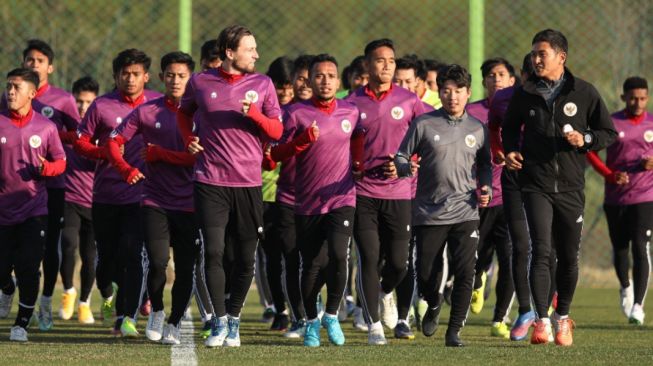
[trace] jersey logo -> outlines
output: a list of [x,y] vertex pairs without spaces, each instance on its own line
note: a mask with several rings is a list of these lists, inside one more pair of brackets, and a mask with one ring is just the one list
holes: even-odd
[[576,223],[582,223],[583,221],[583,216],[581,215],[577,218]]
[[348,133],[351,131],[352,127],[352,125],[350,121],[346,119],[344,120],[342,120],[341,125],[342,130],[346,133]]
[[563,111],[566,116],[571,117],[575,116],[577,112],[577,106],[575,103],[571,102],[567,103],[566,103],[563,108]]
[[2,136],[4,137],[0,138],[0,143],[2,144],[6,144],[7,140],[6,137]]
[[360,114],[360,118],[362,119],[366,119],[367,117],[366,112],[365,114],[364,112]]
[[257,92],[253,90],[248,90],[245,95],[245,99],[252,103],[256,103],[258,100],[259,96]]
[[42,142],[41,138],[37,135],[34,135],[29,138],[29,143],[31,147],[36,149],[36,148],[40,147]]
[[119,124],[121,124],[123,120],[122,119],[121,117],[117,117],[116,119],[116,123]]
[[42,107],[41,114],[50,119],[54,115],[54,111],[52,107],[48,106]]
[[644,140],[648,143],[649,143],[653,142],[653,130],[646,130],[644,133]]
[[475,230],[471,233],[470,238],[474,238],[478,239],[479,237],[479,235],[478,230]]
[[404,114],[404,112],[402,108],[398,106],[392,108],[391,113],[392,117],[396,120],[403,118]]
[[215,91],[211,93],[210,96],[211,99],[215,99],[217,98],[217,94]]
[[350,222],[347,220],[346,219],[343,223],[343,224],[345,227],[349,227],[350,226]]
[[160,129],[161,127],[161,123],[159,122],[155,122],[155,127],[156,129]]
[[476,144],[476,137],[470,134],[465,137],[465,143],[469,148],[473,148]]
[[618,135],[620,138],[624,138],[625,137],[625,133],[624,131],[620,131]]
[[530,111],[529,109],[529,115],[530,117],[534,117],[535,116],[535,112],[532,108]]
[[437,135],[437,133],[434,137],[434,141],[437,142],[441,141],[440,140],[440,135]]

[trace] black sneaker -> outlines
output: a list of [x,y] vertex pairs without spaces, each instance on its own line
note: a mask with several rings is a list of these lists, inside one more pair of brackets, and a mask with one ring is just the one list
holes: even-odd
[[404,339],[413,340],[415,337],[414,333],[411,330],[408,324],[402,321],[399,321],[394,329],[394,337],[398,339]]
[[274,318],[276,315],[274,308],[270,307],[266,308],[265,308],[261,318],[261,321],[267,323],[272,322]]
[[438,327],[439,323],[439,319],[441,306],[434,308],[428,308],[422,320],[422,332],[425,336],[429,337],[433,335],[436,331]]
[[459,336],[460,330],[456,331],[449,329],[447,329],[445,336],[445,346],[450,347],[464,347],[464,345],[460,338],[460,334]]
[[289,319],[288,315],[284,314],[276,314],[274,317],[270,330],[277,331],[286,331],[288,328],[289,323]]

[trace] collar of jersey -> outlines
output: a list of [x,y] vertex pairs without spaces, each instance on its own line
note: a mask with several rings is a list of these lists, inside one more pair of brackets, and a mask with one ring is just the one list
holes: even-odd
[[49,84],[46,82],[44,85],[38,88],[35,97],[35,99],[38,98],[44,94],[49,88]]
[[245,77],[246,74],[231,74],[226,72],[222,67],[218,67],[218,72],[221,77],[230,84],[233,84]]
[[31,107],[28,112],[25,116],[22,116],[15,111],[8,110],[9,117],[11,121],[11,123],[15,125],[16,127],[21,128],[25,126],[32,118],[33,114],[33,110]]
[[391,83],[389,89],[383,92],[377,97],[376,93],[369,88],[369,84],[365,85],[364,89],[363,90],[365,94],[369,96],[372,100],[377,101],[381,101],[387,97],[390,94],[394,87],[394,83]]
[[312,104],[320,111],[328,115],[330,115],[335,111],[336,107],[336,101],[335,97],[333,100],[327,102],[318,100],[316,97],[312,97],[311,100]]

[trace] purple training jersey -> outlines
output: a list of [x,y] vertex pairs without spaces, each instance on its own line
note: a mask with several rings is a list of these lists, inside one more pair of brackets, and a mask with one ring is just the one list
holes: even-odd
[[[276,201],[285,204],[293,206],[295,205],[295,188],[296,166],[296,158],[293,156],[281,162],[281,166],[277,183]],[[286,115],[287,111],[293,103],[282,106],[283,113]]]
[[407,200],[412,198],[411,184],[415,183],[413,179],[386,178],[381,167],[387,162],[389,155],[396,153],[413,119],[433,109],[424,104],[414,93],[394,85],[380,100],[374,98],[367,93],[365,87],[360,88],[348,96],[345,100],[357,106],[360,112],[360,124],[356,127],[365,134],[363,165],[365,172],[363,179],[356,182],[356,190],[358,195],[374,198],[385,199],[398,199]]
[[305,131],[315,121],[320,130],[319,138],[307,149],[296,156],[295,203],[295,212],[300,215],[315,215],[328,213],[335,209],[346,206],[355,207],[356,199],[356,192],[352,169],[352,160],[350,148],[351,136],[359,121],[359,111],[354,105],[342,100],[335,100],[336,106],[332,113],[328,114],[320,110],[310,100],[292,104],[285,113],[284,134],[283,141],[290,141]]
[[[91,142],[98,141],[98,146],[104,146],[108,140],[112,131],[118,126],[133,109],[123,98],[118,91],[114,91],[97,98],[89,108],[78,129],[79,133],[91,136]],[[99,160],[96,166],[93,188],[93,202],[118,205],[136,203],[141,201],[142,184],[129,185],[111,165],[108,160]],[[142,170],[144,164],[140,154],[144,146],[142,137],[138,136],[124,145],[124,159],[132,166]],[[158,98],[162,94],[152,91],[144,90],[144,102]]]
[[67,154],[67,163],[65,175],[66,188],[65,193],[65,201],[89,208],[92,206],[94,172],[96,167],[96,162],[80,155],[73,151],[69,151],[64,144]]
[[281,119],[281,112],[273,84],[269,77],[259,74],[247,74],[231,84],[220,75],[218,69],[211,69],[192,76],[187,86],[179,108],[184,114],[193,115],[193,121],[197,124],[199,143],[205,150],[198,154],[194,170],[194,181],[217,186],[240,187],[254,187],[262,185],[261,164],[263,157],[262,144],[264,140],[258,126],[249,118],[242,115],[242,100],[250,100],[266,117]]
[[[501,178],[503,167],[503,165],[494,164],[494,160],[492,160],[492,198],[488,206],[489,207],[493,207],[503,205],[503,199],[501,182]],[[487,98],[482,100],[472,103],[466,105],[466,112],[473,117],[477,119],[487,126],[489,119],[489,101]]]
[[56,126],[50,120],[35,112],[30,121],[20,129],[12,123],[7,110],[0,114],[0,225],[13,225],[23,222],[29,218],[47,214],[47,194],[45,180],[39,173],[41,162],[39,156],[44,157],[51,161],[65,159],[66,156],[61,143]]
[[647,202],[653,202],[653,171],[643,169],[640,160],[644,157],[653,156],[653,116],[647,113],[639,124],[634,124],[632,120],[627,117],[624,110],[611,115],[619,137],[607,149],[606,165],[613,171],[628,172],[629,183],[622,185],[611,184],[606,182],[605,187],[605,203],[611,205],[629,205]]
[[[118,126],[115,132],[129,141],[139,134],[142,135],[144,144],[154,144],[171,151],[185,151],[185,147],[176,122],[176,108],[167,106],[164,96],[141,105],[126,117],[124,122]],[[193,195],[192,168],[173,165],[166,162],[158,161],[145,164],[143,194],[142,204],[145,206],[160,207],[168,210],[193,211]]]

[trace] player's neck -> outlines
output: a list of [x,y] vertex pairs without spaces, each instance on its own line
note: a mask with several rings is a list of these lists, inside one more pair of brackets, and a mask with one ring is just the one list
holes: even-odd
[[226,60],[222,63],[221,67],[224,72],[229,74],[232,75],[244,75],[244,72],[235,68],[231,62],[227,60]]
[[369,90],[370,90],[377,95],[377,97],[386,92],[392,87],[392,82],[384,83],[378,82],[380,81],[370,80],[368,84],[368,86]]

